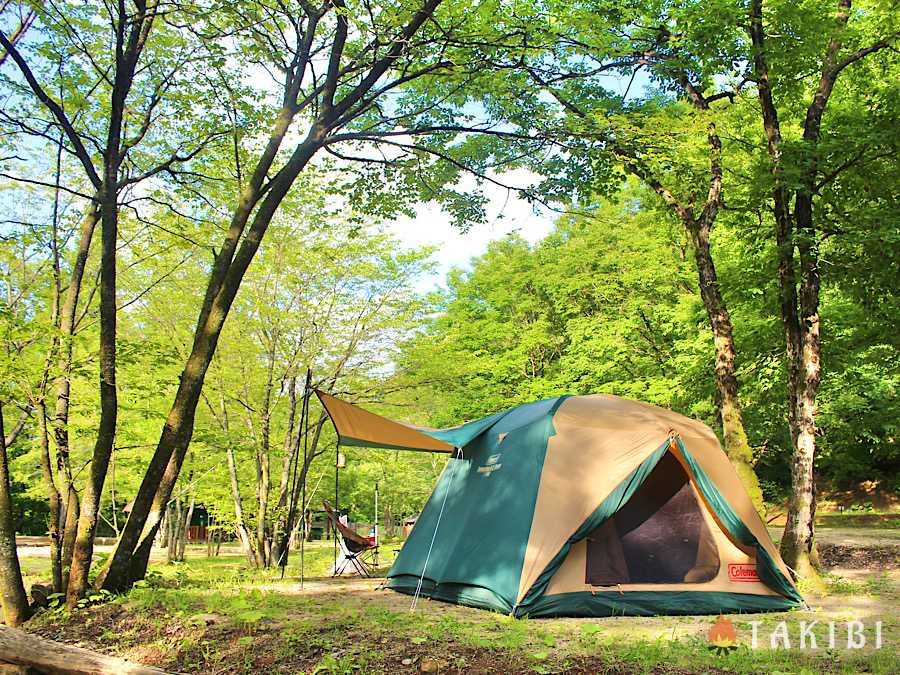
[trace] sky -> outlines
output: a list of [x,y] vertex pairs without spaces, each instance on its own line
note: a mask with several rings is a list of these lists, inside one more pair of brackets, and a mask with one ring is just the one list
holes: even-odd
[[[487,222],[474,225],[465,233],[452,225],[450,216],[433,203],[419,204],[414,218],[402,216],[386,224],[386,230],[395,236],[404,247],[409,248],[433,245],[439,247],[433,258],[437,265],[435,272],[421,276],[416,290],[424,292],[443,285],[450,269],[454,267],[469,268],[471,259],[485,252],[489,243],[514,232],[531,243],[537,242],[550,232],[559,214],[533,204],[498,186],[486,184],[483,189],[490,202],[486,206]],[[536,179],[536,175],[526,170],[518,170],[503,174],[502,179],[505,184],[525,187]],[[472,179],[464,179],[459,186],[465,188]]]
[[[469,268],[471,259],[485,252],[489,243],[515,232],[531,243],[537,242],[550,232],[559,214],[528,202],[498,186],[486,184],[483,190],[490,200],[487,209],[487,222],[474,225],[465,234],[451,224],[451,218],[432,202],[418,206],[415,218],[401,217],[387,224],[386,229],[397,237],[402,245],[409,248],[430,245],[440,246],[433,259],[438,263],[436,272],[422,276],[416,289],[423,292],[445,284],[447,273],[453,267]],[[621,95],[631,98],[645,95],[652,85],[648,73],[641,68],[632,78],[613,73],[605,78],[606,86]],[[503,174],[501,180],[504,184],[524,187],[537,181],[538,174],[522,169]],[[465,177],[458,187],[474,187],[474,180]]]

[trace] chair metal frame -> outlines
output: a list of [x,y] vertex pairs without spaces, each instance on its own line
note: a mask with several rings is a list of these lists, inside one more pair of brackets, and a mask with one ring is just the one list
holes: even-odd
[[378,548],[378,543],[360,535],[342,523],[327,500],[323,500],[323,506],[336,534],[340,535],[340,546],[342,554],[342,559],[334,569],[332,576],[342,575],[347,568],[348,564],[353,566],[357,573],[365,577],[371,577],[376,567]]

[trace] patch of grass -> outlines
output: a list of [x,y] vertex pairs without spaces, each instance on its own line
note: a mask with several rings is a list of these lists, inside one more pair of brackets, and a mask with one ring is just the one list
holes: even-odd
[[[818,609],[731,617],[738,632],[739,646],[720,652],[711,648],[705,636],[716,617],[613,617],[598,619],[517,619],[501,614],[424,600],[411,612],[409,596],[375,590],[372,582],[313,578],[301,593],[298,582],[299,561],[293,558],[283,581],[279,571],[251,570],[241,556],[233,554],[210,559],[199,557],[177,565],[153,563],[147,583],[110,603],[71,613],[46,613],[30,624],[56,638],[61,632],[85,644],[179,672],[299,672],[308,673],[397,672],[403,659],[439,658],[458,670],[493,669],[506,672],[558,673],[566,670],[687,673],[712,671],[741,673],[900,672],[900,665],[892,647],[900,637],[900,624],[894,611],[900,591],[900,574],[893,572],[862,575],[856,580],[826,575],[827,594],[813,594],[807,599]],[[883,618],[885,649],[800,651],[769,649],[768,636],[780,620],[788,622],[795,640],[800,620],[837,621],[859,619],[871,622]],[[313,545],[307,567],[328,570],[332,553],[328,543]],[[760,649],[750,649],[750,621],[759,621]],[[217,614],[217,621],[195,618],[200,614]]]
[[887,572],[883,572],[867,577],[863,582],[863,589],[866,594],[874,596],[880,596],[888,594],[891,589],[891,580],[890,576]]
[[817,513],[816,520],[816,528],[860,528],[886,530],[900,528],[900,514],[894,511],[881,511],[873,509],[858,508],[838,512]]
[[832,573],[828,573],[821,575],[826,594],[847,595],[864,595],[876,597],[881,596],[889,592],[891,585],[890,575],[883,571],[867,576],[861,580],[855,580]]

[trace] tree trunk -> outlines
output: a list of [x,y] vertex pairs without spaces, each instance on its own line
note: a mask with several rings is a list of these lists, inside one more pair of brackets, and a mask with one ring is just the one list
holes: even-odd
[[387,539],[393,537],[396,533],[396,527],[395,518],[393,514],[393,510],[388,502],[382,508],[382,522],[384,531],[384,535]]
[[[782,318],[785,329],[788,364],[789,421],[794,449],[791,470],[792,491],[781,549],[782,558],[800,576],[815,580],[819,563],[814,534],[816,499],[814,475],[816,421],[814,408],[821,377],[820,319],[819,314],[820,278],[817,234],[813,216],[813,204],[818,173],[818,144],[823,116],[837,79],[846,66],[888,45],[887,41],[858,51],[839,61],[843,37],[851,12],[851,0],[838,0],[834,28],[822,60],[819,80],[811,102],[807,108],[803,128],[804,151],[808,154],[801,162],[793,216],[789,208],[789,193],[785,184],[780,126],[770,83],[762,13],[762,0],[753,0],[750,7],[750,35],[754,50],[754,68],[761,107],[763,125],[768,141],[768,152],[774,179],[773,199],[778,247]],[[794,246],[800,254],[799,276],[795,269]]]
[[60,186],[62,147],[63,140],[61,137],[56,152],[55,189],[51,220],[52,226],[50,244],[52,259],[53,290],[51,304],[51,323],[53,334],[44,363],[39,389],[39,397],[35,404],[39,417],[40,443],[40,462],[50,509],[48,532],[50,544],[52,590],[57,593],[64,592],[62,578],[60,529],[62,505],[53,470],[51,458],[46,399],[52,365],[57,356],[59,345],[59,327],[61,300],[61,274],[58,225],[59,221]]
[[193,489],[191,489],[191,493],[189,505],[185,513],[178,539],[178,560],[182,563],[185,559],[185,550],[193,513],[195,506],[195,496],[193,493]]
[[[196,411],[207,370],[215,352],[220,334],[241,283],[275,213],[296,179],[326,140],[329,133],[365,112],[384,91],[378,91],[375,86],[409,47],[412,38],[434,13],[441,0],[426,0],[385,48],[363,78],[341,100],[335,100],[348,26],[346,19],[338,14],[336,36],[332,44],[317,117],[285,162],[265,186],[265,182],[291,125],[300,108],[298,98],[309,60],[309,52],[296,51],[300,69],[288,73],[282,105],[265,147],[260,155],[248,184],[241,194],[222,246],[213,264],[197,323],[192,349],[182,373],[178,389],[157,446],[134,501],[131,513],[107,567],[97,581],[107,590],[119,591],[144,574],[149,556],[149,547],[143,544],[155,535],[162,507],[169,500],[190,443]],[[312,40],[318,23],[318,19],[307,24],[307,34]]]
[[41,469],[50,507],[50,519],[48,525],[48,533],[50,541],[51,572],[53,591],[57,593],[63,592],[61,542],[59,527],[60,523],[60,494],[55,483],[49,449],[49,434],[47,422],[47,413],[45,401],[42,397],[37,406],[40,428]]
[[171,563],[177,560],[178,552],[178,542],[180,535],[180,530],[182,519],[182,502],[180,496],[176,496],[171,507],[168,508],[168,516],[166,519],[168,527],[167,536],[169,543],[167,550],[167,562]]
[[[709,123],[707,139],[710,151],[710,177],[707,195],[702,211],[697,217],[692,207],[681,202],[670,190],[663,186],[658,178],[632,154],[622,149],[615,150],[625,161],[626,169],[650,186],[680,220],[691,238],[698,278],[698,285],[714,338],[715,358],[715,379],[722,420],[725,451],[731,461],[756,508],[761,511],[763,507],[762,493],[753,466],[753,457],[743,422],[739,399],[735,360],[736,352],[733,336],[733,328],[725,300],[721,293],[711,249],[710,234],[721,204],[723,174],[721,160],[721,143],[715,124]],[[695,107],[703,111],[709,111],[708,102],[684,75],[683,86]]]
[[216,537],[218,531],[216,526],[214,526],[214,519],[210,516],[207,524],[206,535],[207,558],[212,558],[215,551]]
[[[116,255],[118,206],[117,201],[119,190],[125,186],[119,183],[119,170],[128,147],[123,148],[123,134],[129,93],[134,82],[139,60],[157,13],[155,3],[138,2],[130,12],[122,2],[117,5],[118,17],[112,12],[109,17],[113,27],[115,57],[112,78],[106,77],[111,86],[109,116],[105,141],[102,147],[102,171],[98,171],[81,138],[72,126],[61,106],[51,99],[39,84],[22,56],[6,36],[0,31],[0,41],[16,62],[32,91],[54,116],[67,135],[96,193],[102,227],[100,307],[100,419],[88,479],[83,495],[75,534],[66,603],[72,608],[87,587],[100,499],[115,436],[117,409],[115,374],[116,338]],[[77,294],[78,283],[69,289]],[[68,450],[68,440],[61,445]]]
[[226,450],[230,482],[235,512],[235,526],[242,548],[250,563],[255,567],[259,567],[260,563],[246,527],[243,511],[239,485],[237,475],[233,449],[229,446]]
[[115,439],[117,411],[116,370],[116,265],[118,208],[116,191],[117,163],[107,162],[104,188],[101,201],[101,230],[102,238],[101,261],[100,310],[100,419],[90,469],[90,475],[84,489],[72,559],[66,602],[73,609],[87,589],[100,501]]
[[[782,557],[801,577],[814,579],[820,566],[814,535],[816,500],[814,465],[816,446],[816,399],[821,377],[821,353],[819,308],[820,284],[818,245],[813,219],[813,200],[816,163],[814,159],[809,163],[803,186],[797,193],[794,210],[800,265],[799,318],[797,329],[800,339],[799,349],[795,352],[795,369],[797,376],[791,382],[794,387],[790,399],[795,404],[793,438],[796,445],[791,468],[792,492],[788,510],[788,517],[781,544]],[[813,145],[818,139],[818,129],[810,134],[808,125],[805,140]]]
[[[149,557],[149,548],[142,545],[148,537],[152,539],[158,526],[162,505],[168,501],[184,460],[192,434],[196,411],[208,367],[215,352],[220,334],[242,280],[261,242],[262,238],[278,206],[296,177],[318,148],[320,130],[313,126],[307,139],[299,144],[287,164],[267,192],[253,219],[253,224],[230,265],[224,268],[224,279],[211,274],[208,291],[212,298],[209,310],[202,309],[191,352],[181,376],[178,390],[155,451],[134,501],[131,512],[107,566],[98,581],[107,590],[120,591],[144,575]],[[216,293],[210,293],[210,288],[217,288]]]
[[[80,515],[80,499],[77,491],[70,482],[66,488],[68,493],[65,511],[65,518],[60,521],[64,524],[62,540],[61,561],[63,591],[67,590],[77,530],[77,525]],[[71,473],[66,479],[67,483],[71,477]]]
[[22,578],[17,552],[15,527],[12,510],[11,487],[3,421],[3,402],[0,400],[0,594],[6,626],[15,627],[27,620],[31,614]]
[[288,388],[289,404],[287,425],[283,445],[282,461],[275,523],[272,534],[272,547],[271,556],[272,564],[278,564],[283,554],[282,545],[287,524],[290,471],[295,456],[299,448],[299,438],[302,430],[295,434],[295,426],[297,406],[296,387],[296,377],[291,377],[288,381]]
[[165,509],[161,520],[159,534],[159,547],[165,549],[169,547],[169,538],[168,534],[169,530],[169,509]]
[[[798,341],[793,353],[790,401],[794,408],[791,417],[794,452],[791,467],[791,496],[788,507],[788,516],[781,544],[781,553],[784,560],[800,577],[815,580],[819,561],[814,534],[816,499],[814,468],[816,446],[816,424],[815,417],[816,399],[821,377],[821,357],[819,305],[820,283],[817,242],[813,222],[811,180],[815,173],[807,177],[807,187],[798,192],[795,203],[795,229],[797,233],[800,267],[799,318],[796,307],[791,318],[796,324],[791,331]],[[809,171],[815,172],[814,162]]]
[[62,495],[65,505],[65,517],[60,523],[63,528],[61,567],[63,572],[61,593],[66,591],[79,515],[79,497],[74,485],[70,462],[68,426],[74,334],[78,301],[94,231],[101,216],[95,202],[91,202],[81,224],[78,245],[66,294],[60,310],[60,335],[59,374],[56,381],[57,396],[54,425],[54,437],[57,453],[57,473],[60,478]]
[[[312,462],[322,453],[317,450],[323,428],[328,418],[323,411],[317,421],[311,441],[305,450],[306,459],[300,467],[297,488],[298,492],[304,489]],[[306,508],[307,521],[303,521],[303,515],[295,520],[288,541],[287,547],[289,551],[293,543],[297,542],[302,524],[302,535],[306,541],[310,541],[310,530],[312,522],[312,512]],[[302,515],[304,508],[299,495],[294,495],[295,509],[299,509]]]
[[819,562],[814,536],[815,500],[814,464],[815,452],[815,424],[812,412],[814,408],[814,401],[803,395],[800,400],[795,433],[797,439],[791,465],[791,496],[789,501],[787,520],[780,547],[781,556],[787,565],[801,578],[816,578]]
[[708,222],[698,222],[688,228],[692,238],[700,292],[713,334],[715,351],[715,380],[719,397],[725,450],[757,510],[763,510],[763,499],[758,480],[753,467],[753,455],[744,426],[738,394],[738,382],[736,374],[736,352],[733,335],[733,327],[725,301],[721,294],[710,246],[710,228]]
[[14,628],[0,627],[0,662],[13,664],[27,670],[28,673],[36,672],[51,675],[166,675],[165,671],[119,658],[100,654],[85,649],[56,642]]
[[268,501],[271,488],[270,467],[271,400],[271,396],[274,383],[274,375],[276,339],[273,335],[267,356],[267,367],[266,380],[261,410],[261,432],[256,454],[257,480],[256,490],[257,498],[257,518],[256,529],[257,547],[264,567],[271,565],[271,529],[268,522]]

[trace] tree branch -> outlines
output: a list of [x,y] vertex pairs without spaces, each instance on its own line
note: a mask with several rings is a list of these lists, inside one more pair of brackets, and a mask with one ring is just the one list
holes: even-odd
[[15,62],[35,95],[50,111],[62,127],[75,151],[76,155],[82,164],[93,187],[100,190],[102,182],[84,145],[81,138],[59,104],[48,95],[39,83],[25,60],[3,31],[0,31],[0,44],[4,47]]

